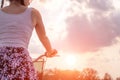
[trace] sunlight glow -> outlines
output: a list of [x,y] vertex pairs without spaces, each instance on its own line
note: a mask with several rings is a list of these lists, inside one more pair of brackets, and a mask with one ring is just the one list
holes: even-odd
[[120,9],[120,0],[113,0],[113,5],[115,8],[116,9]]
[[70,66],[74,65],[76,62],[76,60],[75,56],[71,55],[68,55],[65,60],[66,64]]

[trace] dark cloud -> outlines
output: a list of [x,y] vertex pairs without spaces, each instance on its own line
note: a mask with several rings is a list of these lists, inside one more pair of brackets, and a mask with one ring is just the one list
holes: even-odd
[[[86,2],[89,8],[91,8],[97,10],[107,11],[113,9],[112,2],[112,0],[86,0]],[[78,1],[79,1],[80,0],[78,0]]]
[[110,15],[111,17],[112,22],[113,22],[115,27],[114,28],[118,36],[120,33],[120,26],[119,28],[120,24],[120,11],[116,11],[114,12]]
[[[113,12],[110,10],[112,6],[109,0],[89,0],[89,2],[85,3],[92,9],[93,9],[92,15],[90,15],[90,18],[91,20],[88,19],[87,14],[78,15],[76,14],[72,16],[67,18],[66,21],[68,33],[68,35],[65,41],[66,41],[67,48],[71,50],[78,51],[86,52],[89,51],[96,51],[100,49],[101,48],[112,45],[113,44],[116,42],[116,39],[114,39],[120,35],[120,31],[119,27],[120,23],[120,16],[118,12],[117,13]],[[109,12],[110,12],[112,13],[107,15],[105,14]],[[98,11],[100,12],[97,12]]]
[[115,8],[113,7],[112,2],[114,1],[110,0],[71,0],[72,3],[78,3],[80,6],[82,3],[86,4],[86,7],[91,8],[96,10],[107,11]]

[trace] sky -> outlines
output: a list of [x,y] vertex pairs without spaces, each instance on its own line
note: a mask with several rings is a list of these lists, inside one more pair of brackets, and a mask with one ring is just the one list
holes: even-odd
[[[53,48],[57,49],[60,56],[52,59],[49,59],[46,64],[47,68],[58,68],[63,69],[63,65],[65,70],[70,68],[76,69],[80,69],[80,70],[86,67],[90,67],[96,69],[98,72],[103,73],[107,72],[111,74],[111,75],[115,77],[120,76],[120,26],[119,28],[120,22],[120,5],[119,7],[120,1],[118,0],[33,0],[32,4],[30,5],[40,11],[46,30],[46,32],[50,40],[53,47]],[[34,30],[29,47],[30,53],[31,51],[31,56],[35,57],[35,55],[39,55],[40,53],[44,53],[45,50],[37,38],[37,37]],[[74,55],[76,58],[76,64],[73,66],[69,66],[63,62],[68,55]]]
[[[60,56],[61,57],[57,57],[50,59],[48,59],[46,64],[46,68],[50,68],[71,69],[76,69],[81,70],[86,67],[90,67],[96,69],[100,74],[101,75],[106,72],[110,73],[113,77],[117,77],[120,76],[120,26],[119,28],[120,22],[120,8],[119,3],[120,5],[120,0],[33,0],[30,6],[35,8],[41,13],[42,17],[45,27],[47,35],[49,38],[51,42],[53,48],[57,49]],[[37,57],[45,52],[44,48],[37,37],[35,30],[34,30],[30,41],[29,48],[30,54],[32,58],[36,58]],[[75,56],[76,60],[76,64],[71,66],[66,64],[64,60],[68,55],[72,55]]]

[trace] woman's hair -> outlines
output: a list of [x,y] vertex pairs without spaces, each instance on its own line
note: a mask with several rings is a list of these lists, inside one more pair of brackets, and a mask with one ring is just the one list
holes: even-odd
[[[16,1],[20,3],[20,4],[25,6],[24,0],[16,0]],[[1,8],[2,8],[4,4],[4,0],[2,0],[1,3]],[[11,2],[15,0],[10,0],[9,0]]]
[[1,3],[1,8],[2,8],[4,4],[4,0],[2,0]]

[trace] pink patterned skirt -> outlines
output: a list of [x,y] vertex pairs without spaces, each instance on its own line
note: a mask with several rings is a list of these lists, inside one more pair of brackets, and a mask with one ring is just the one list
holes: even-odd
[[29,56],[29,52],[25,49],[21,47],[0,47],[0,80],[37,80],[34,67],[32,61],[31,57]]

